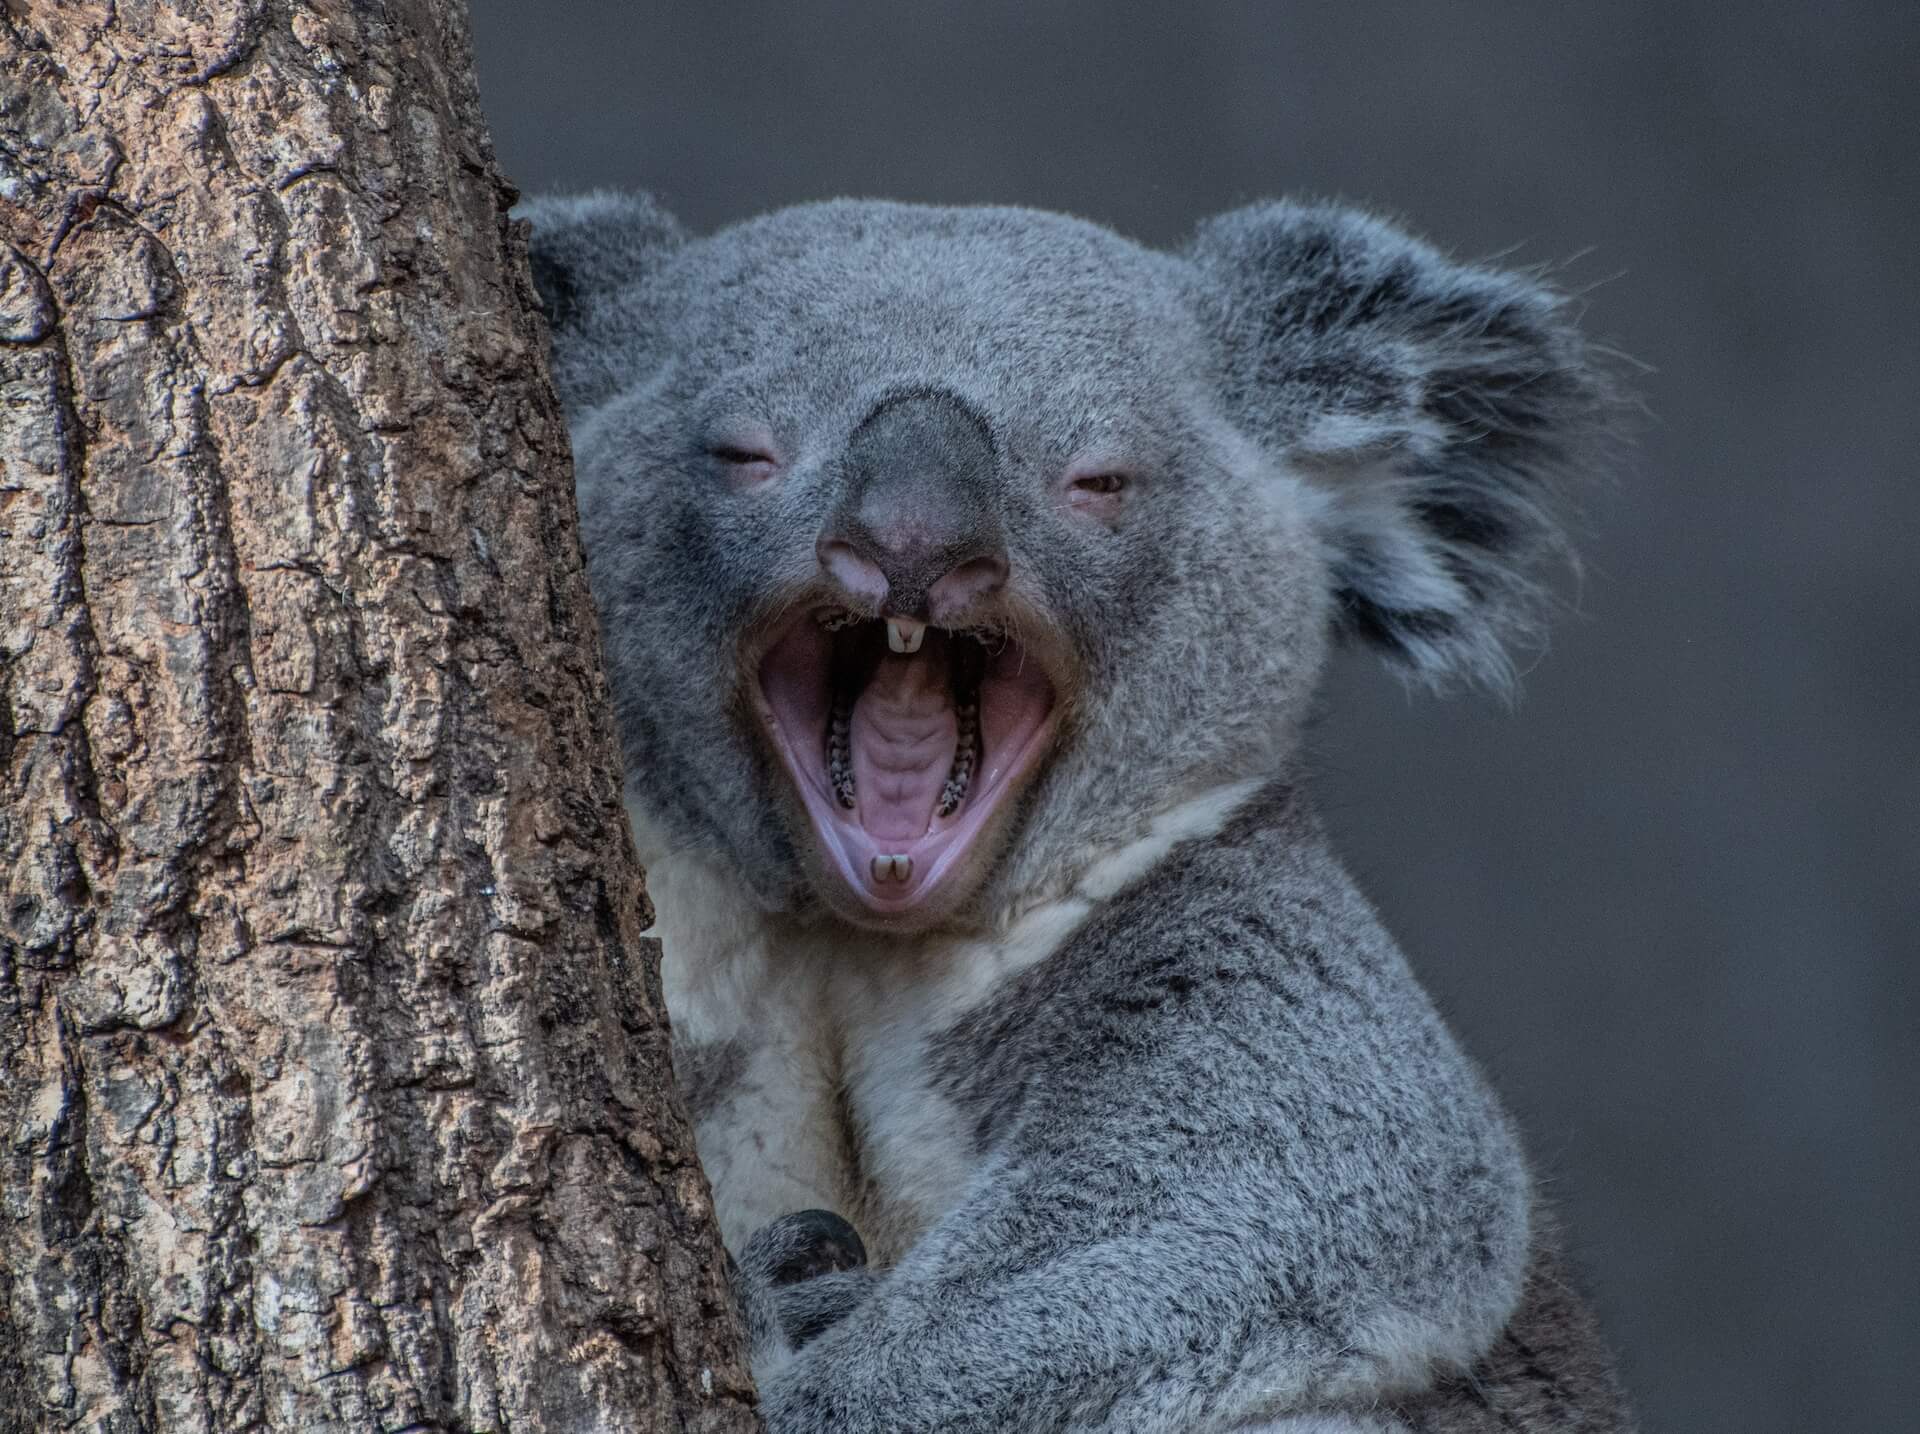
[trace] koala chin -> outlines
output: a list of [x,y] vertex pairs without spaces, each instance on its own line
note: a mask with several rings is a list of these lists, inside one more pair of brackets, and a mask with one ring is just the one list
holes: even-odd
[[1631,1428],[1604,1346],[1568,1284],[1513,1125],[1331,849],[1312,808],[1299,739],[1334,644],[1369,646],[1416,684],[1505,687],[1542,604],[1536,573],[1560,549],[1559,494],[1604,465],[1620,396],[1561,296],[1536,278],[1454,261],[1386,222],[1336,205],[1269,202],[1211,219],[1171,252],[1046,212],[840,201],[786,210],[696,238],[645,196],[600,193],[530,202],[530,255],[573,438],[585,545],[628,770],[628,801],[656,909],[678,1069],[729,1248],[771,1434],[879,1434],[883,1431],[1611,1431]]

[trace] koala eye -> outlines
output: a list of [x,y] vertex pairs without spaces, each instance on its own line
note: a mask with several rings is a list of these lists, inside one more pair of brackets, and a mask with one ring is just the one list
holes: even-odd
[[709,455],[728,465],[745,466],[760,464],[772,466],[777,462],[771,455],[762,451],[726,445],[719,445],[709,449]]
[[1124,473],[1104,470],[1077,474],[1068,478],[1065,485],[1065,505],[1076,513],[1107,523],[1117,521],[1130,480]]
[[710,446],[707,450],[708,456],[726,468],[731,482],[742,487],[755,486],[771,478],[777,471],[779,464],[773,454],[763,449],[722,443]]

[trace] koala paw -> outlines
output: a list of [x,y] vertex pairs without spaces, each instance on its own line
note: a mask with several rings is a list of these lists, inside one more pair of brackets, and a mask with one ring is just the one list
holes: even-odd
[[851,1224],[832,1212],[814,1209],[783,1216],[759,1230],[747,1242],[733,1268],[735,1290],[745,1318],[756,1374],[775,1366],[844,1317],[865,1297],[875,1276],[867,1267],[865,1246]]
[[790,1285],[805,1279],[865,1267],[867,1260],[864,1245],[853,1226],[837,1214],[819,1208],[786,1215],[761,1228],[748,1240],[739,1262],[744,1273],[774,1287]]

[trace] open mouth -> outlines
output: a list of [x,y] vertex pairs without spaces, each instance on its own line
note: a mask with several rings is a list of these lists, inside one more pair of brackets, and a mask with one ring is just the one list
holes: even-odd
[[932,905],[935,893],[959,871],[991,819],[1045,752],[1054,726],[1055,690],[1047,676],[1018,643],[995,634],[944,630],[906,619],[877,620],[827,607],[804,613],[777,637],[758,668],[764,720],[794,780],[820,844],[847,886],[871,914],[898,917]]

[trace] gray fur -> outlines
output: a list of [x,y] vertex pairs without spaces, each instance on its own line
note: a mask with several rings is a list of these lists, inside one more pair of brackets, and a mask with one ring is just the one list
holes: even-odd
[[[1258,205],[1211,221],[1176,255],[1069,218],[849,201],[799,207],[692,240],[647,200],[592,195],[528,205],[537,278],[554,320],[554,370],[572,414],[582,513],[634,803],[649,850],[712,872],[759,908],[702,928],[683,910],[668,959],[746,1016],[699,1039],[759,1042],[757,1057],[728,1050],[725,1083],[748,1082],[760,1115],[705,1101],[703,1155],[730,1120],[769,1119],[787,1094],[818,1126],[839,1132],[810,1152],[801,1186],[829,1180],[865,1233],[884,1230],[882,1267],[826,1275],[784,1313],[743,1255],[774,1434],[859,1430],[1602,1429],[1626,1426],[1596,1395],[1566,1416],[1517,1392],[1504,1423],[1473,1422],[1532,1377],[1503,1352],[1548,1259],[1510,1123],[1334,859],[1292,769],[1327,647],[1342,635],[1377,644],[1420,681],[1506,681],[1508,643],[1530,629],[1555,487],[1593,467],[1612,399],[1564,304],[1536,281],[1450,261],[1378,220],[1326,206]],[[1074,675],[1056,750],[1000,836],[996,857],[939,930],[885,939],[841,928],[817,894],[804,821],[745,704],[740,637],[821,592],[821,522],[847,495],[849,439],[891,399],[928,392],[979,418],[993,461],[976,494],[1007,539],[1011,592],[1043,620]],[[1105,461],[1134,480],[1111,526],[1073,522],[1050,500],[1050,485],[1075,458]],[[730,484],[713,453],[750,429],[781,452],[778,483],[754,492]],[[927,1159],[956,1174],[901,1197],[900,1110],[924,1112]],[[1231,816],[1156,847],[1165,814],[1228,790]],[[752,975],[740,948],[786,953],[774,976]],[[1015,938],[1027,924],[1059,922],[1043,943]]]

